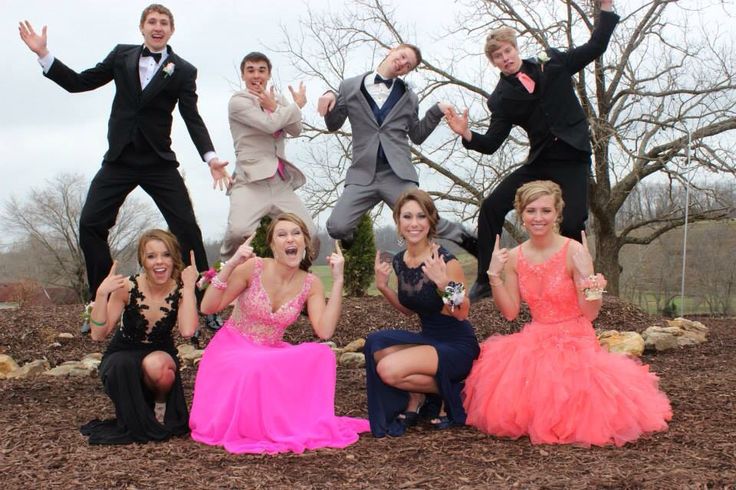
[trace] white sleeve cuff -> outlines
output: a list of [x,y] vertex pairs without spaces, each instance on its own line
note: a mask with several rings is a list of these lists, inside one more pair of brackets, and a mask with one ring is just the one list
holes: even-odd
[[48,72],[52,65],[55,59],[53,55],[54,54],[48,53],[47,55],[43,57],[38,59],[39,64],[41,65],[44,73],[48,73]]
[[218,157],[215,151],[208,151],[203,157],[204,161],[208,163],[209,165],[210,160],[211,160]]

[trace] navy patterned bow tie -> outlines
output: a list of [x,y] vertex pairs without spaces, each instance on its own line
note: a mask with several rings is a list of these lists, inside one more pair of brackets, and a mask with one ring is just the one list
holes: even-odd
[[162,53],[153,53],[146,47],[144,47],[141,54],[141,57],[151,57],[156,61],[154,62],[159,63],[161,59],[162,55]]
[[377,84],[381,83],[385,84],[387,88],[391,88],[394,81],[394,79],[385,79],[378,74],[377,73],[374,79],[374,83]]

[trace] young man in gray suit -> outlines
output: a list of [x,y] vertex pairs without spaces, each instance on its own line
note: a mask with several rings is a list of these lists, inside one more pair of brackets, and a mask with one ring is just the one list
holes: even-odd
[[[342,81],[337,94],[329,90],[318,100],[318,111],[324,118],[328,131],[337,131],[349,119],[353,133],[353,159],[346,176],[345,188],[326,223],[329,235],[349,247],[352,241],[354,231],[361,217],[381,200],[392,208],[399,195],[408,188],[418,187],[418,175],[411,160],[409,138],[415,144],[421,144],[438,125],[443,116],[444,103],[436,104],[428,110],[423,118],[418,118],[418,97],[399,77],[405,75],[417,67],[422,58],[420,50],[415,45],[401,44],[390,51],[375,70]],[[455,242],[477,257],[477,240],[458,224],[441,219],[437,228],[438,237]]]

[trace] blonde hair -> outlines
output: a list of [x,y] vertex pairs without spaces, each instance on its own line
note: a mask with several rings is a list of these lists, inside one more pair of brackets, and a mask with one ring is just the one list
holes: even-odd
[[181,253],[181,249],[177,239],[172,233],[161,229],[152,229],[144,232],[139,239],[137,253],[139,266],[143,267],[145,251],[145,247],[148,242],[156,240],[162,242],[171,256],[173,263],[172,278],[179,283],[181,272],[184,268],[184,265]]
[[518,49],[517,42],[517,35],[515,30],[509,27],[502,27],[494,30],[489,33],[486,39],[484,51],[488,59],[492,61],[492,53],[500,49],[502,43],[510,43],[513,47]]
[[525,208],[532,202],[544,196],[552,196],[554,201],[554,206],[557,213],[557,224],[561,223],[562,219],[562,212],[564,208],[564,203],[560,186],[552,181],[546,180],[535,180],[527,183],[523,185],[516,191],[514,205],[517,215],[517,220],[522,221],[522,215]]
[[314,254],[311,237],[308,229],[305,223],[296,215],[292,213],[282,213],[272,220],[266,232],[266,240],[270,248],[271,246],[276,226],[279,222],[284,221],[296,224],[300,229],[304,238],[305,250],[305,255],[300,264],[300,269],[308,272],[310,267],[311,267],[313,254]]
[[435,237],[439,216],[438,212],[430,195],[426,192],[418,188],[413,188],[402,193],[395,203],[393,210],[393,218],[398,228],[399,224],[401,209],[408,201],[413,201],[417,203],[427,217],[429,222],[429,229],[427,238],[430,240]]

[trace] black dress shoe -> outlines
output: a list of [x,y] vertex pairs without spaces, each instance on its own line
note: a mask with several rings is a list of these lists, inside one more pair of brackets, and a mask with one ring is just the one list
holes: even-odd
[[463,232],[461,236],[461,241],[459,245],[469,253],[476,258],[478,257],[478,241],[476,237],[468,233]]
[[219,330],[223,326],[223,322],[219,316],[215,314],[209,314],[204,316],[204,323],[206,327],[214,331]]
[[490,298],[492,295],[491,288],[490,284],[486,283],[480,283],[476,281],[473,285],[469,293],[468,297],[470,302],[473,303],[485,298]]

